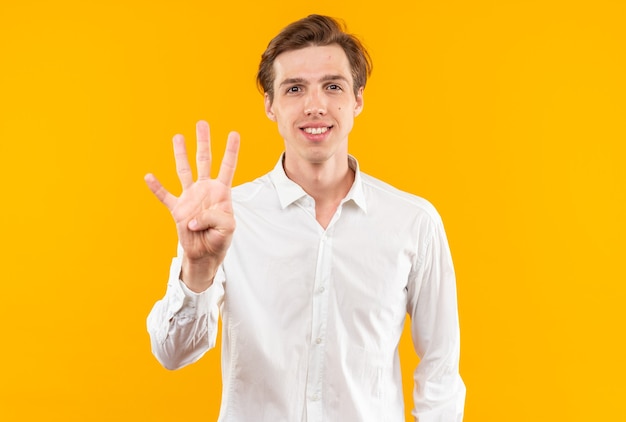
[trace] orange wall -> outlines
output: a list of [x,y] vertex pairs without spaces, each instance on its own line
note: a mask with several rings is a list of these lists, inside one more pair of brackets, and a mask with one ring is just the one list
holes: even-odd
[[[139,420],[164,421],[191,419],[215,420],[220,402],[219,352],[213,351],[197,364],[174,373],[163,370],[151,356],[144,320],[154,301],[163,295],[171,255],[175,253],[175,232],[169,216],[144,185],[143,174],[153,172],[172,190],[178,189],[171,152],[171,136],[180,131],[192,139],[197,119],[211,121],[216,155],[220,157],[228,130],[241,131],[242,147],[236,184],[269,171],[282,149],[274,124],[266,119],[254,81],[258,59],[268,40],[287,23],[315,11],[345,18],[351,31],[362,36],[374,59],[374,73],[365,93],[365,108],[350,139],[363,170],[432,201],[443,215],[456,264],[463,340],[461,371],[468,388],[466,422],[617,420],[626,393],[623,336],[625,322],[626,154],[626,3],[619,1],[389,1],[373,8],[356,1],[283,2],[150,1],[38,1],[2,2],[0,9],[0,232],[3,239],[0,304],[1,332],[0,420],[47,420],[82,421]],[[401,344],[407,378],[416,362],[407,339]]]

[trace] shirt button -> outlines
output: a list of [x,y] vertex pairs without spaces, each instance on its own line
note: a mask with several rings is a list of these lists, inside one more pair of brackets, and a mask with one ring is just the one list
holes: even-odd
[[316,393],[310,398],[314,401],[318,401],[320,398],[319,394],[317,393]]
[[322,343],[322,339],[318,337],[315,341],[317,343],[315,344],[320,344]]
[[319,293],[323,293],[325,290],[325,288],[324,287],[320,287],[318,290]]

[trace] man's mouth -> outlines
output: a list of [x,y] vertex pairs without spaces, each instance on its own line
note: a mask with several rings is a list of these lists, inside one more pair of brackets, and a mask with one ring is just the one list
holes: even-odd
[[305,127],[301,129],[306,133],[316,135],[326,133],[329,129],[330,131],[331,127]]

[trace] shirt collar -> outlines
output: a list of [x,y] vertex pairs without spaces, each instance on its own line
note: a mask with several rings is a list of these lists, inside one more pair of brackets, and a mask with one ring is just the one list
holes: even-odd
[[[284,153],[283,153],[274,168],[270,173],[270,178],[276,189],[281,205],[283,209],[307,195],[307,193],[297,184],[287,177],[283,165]],[[358,162],[353,156],[349,155],[348,160],[349,167],[355,172],[355,178],[352,186],[341,204],[352,201],[364,211],[367,211],[361,173]]]

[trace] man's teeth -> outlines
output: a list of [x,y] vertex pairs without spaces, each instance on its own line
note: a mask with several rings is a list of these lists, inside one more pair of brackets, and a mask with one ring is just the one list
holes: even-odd
[[304,131],[309,134],[321,134],[327,132],[329,128],[328,127],[324,127],[312,128],[306,127],[308,128],[304,128]]

